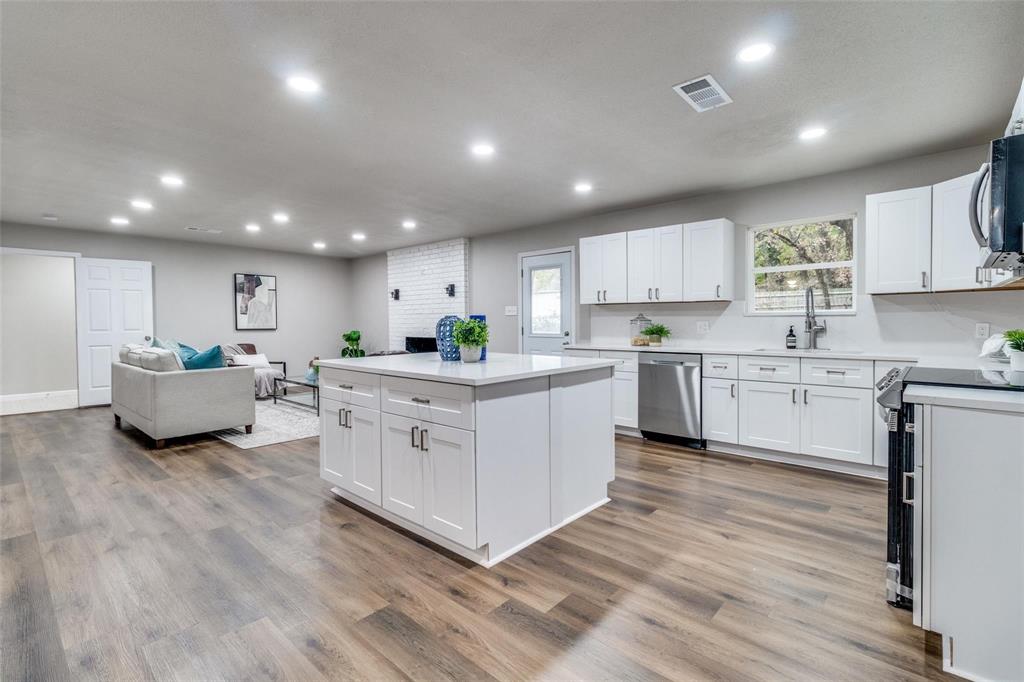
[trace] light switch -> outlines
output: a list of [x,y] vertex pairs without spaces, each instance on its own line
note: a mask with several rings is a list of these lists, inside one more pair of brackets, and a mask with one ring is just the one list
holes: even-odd
[[513,305],[514,306],[505,306],[504,311],[505,316],[518,316],[518,307]]
[[987,339],[990,335],[990,323],[976,323],[976,327],[975,336],[976,339]]

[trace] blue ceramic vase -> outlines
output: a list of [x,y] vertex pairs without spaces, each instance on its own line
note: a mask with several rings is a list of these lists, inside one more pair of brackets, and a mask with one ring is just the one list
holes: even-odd
[[[481,314],[482,315],[469,315],[470,319],[478,320],[482,322],[486,323],[486,316]],[[486,345],[481,348],[481,354],[480,361],[485,361],[487,356],[487,349]]]
[[451,314],[440,319],[436,326],[436,339],[438,352],[442,360],[447,361],[459,361],[461,357],[459,348],[453,338],[455,322],[461,319],[457,316]]

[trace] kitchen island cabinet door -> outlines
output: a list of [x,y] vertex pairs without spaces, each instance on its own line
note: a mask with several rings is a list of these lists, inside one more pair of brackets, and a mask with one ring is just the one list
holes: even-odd
[[344,488],[348,488],[348,473],[350,466],[347,459],[350,452],[348,442],[348,429],[344,426],[348,405],[332,400],[323,399],[321,405],[320,474],[322,479]]
[[357,406],[349,406],[346,462],[351,466],[349,474],[341,484],[343,488],[377,505],[381,505],[381,415],[379,411]]
[[424,518],[423,505],[423,459],[424,453],[419,447],[420,421],[406,417],[383,412],[381,444],[382,476],[381,484],[383,508],[417,524],[423,525]]
[[476,484],[474,432],[423,422],[421,433],[424,460],[423,525],[430,530],[469,548],[477,548],[476,517]]

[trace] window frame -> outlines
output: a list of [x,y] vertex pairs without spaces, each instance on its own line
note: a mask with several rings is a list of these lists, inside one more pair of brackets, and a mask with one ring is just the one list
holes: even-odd
[[[754,309],[756,274],[800,270],[813,270],[849,266],[852,270],[852,307],[847,310],[828,310],[816,305],[815,314],[821,316],[852,316],[858,314],[858,276],[860,252],[859,243],[859,217],[857,213],[851,212],[806,218],[800,218],[750,226],[746,229],[746,249],[744,262],[746,274],[746,296],[744,315],[755,317],[791,317],[803,315],[802,311],[758,311]],[[851,220],[853,232],[853,250],[852,259],[848,261],[836,261],[797,266],[775,266],[764,268],[754,268],[754,245],[755,235],[761,231],[794,225],[831,221],[833,220]]]

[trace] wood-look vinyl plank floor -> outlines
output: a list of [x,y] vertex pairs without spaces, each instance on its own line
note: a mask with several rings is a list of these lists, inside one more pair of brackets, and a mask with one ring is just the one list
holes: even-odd
[[0,677],[4,680],[320,680],[324,679],[407,680],[609,680],[944,679],[937,637],[912,627],[909,614],[884,603],[885,487],[881,482],[624,438],[617,439],[617,477],[610,487],[611,502],[488,571],[335,498],[318,476],[318,438],[243,451],[211,437],[176,439],[158,452],[139,431],[114,429],[109,408],[0,417]]

